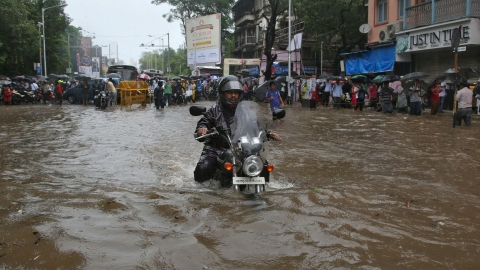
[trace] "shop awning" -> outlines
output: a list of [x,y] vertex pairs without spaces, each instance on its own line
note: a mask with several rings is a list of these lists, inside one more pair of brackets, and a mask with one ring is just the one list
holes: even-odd
[[349,54],[345,54],[344,56],[346,60],[345,63],[346,74],[351,75],[363,73],[373,73],[391,71],[393,70],[395,59],[395,45],[390,45],[392,46],[388,46],[373,48],[368,51],[364,51],[356,53]]

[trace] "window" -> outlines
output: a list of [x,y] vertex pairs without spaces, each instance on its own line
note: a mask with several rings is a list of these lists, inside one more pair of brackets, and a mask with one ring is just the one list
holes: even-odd
[[387,0],[378,0],[377,5],[377,23],[382,23],[387,21],[387,15],[388,9],[387,4]]
[[406,8],[410,7],[411,3],[411,1],[409,0],[398,0],[398,17],[400,18],[404,18],[404,7]]

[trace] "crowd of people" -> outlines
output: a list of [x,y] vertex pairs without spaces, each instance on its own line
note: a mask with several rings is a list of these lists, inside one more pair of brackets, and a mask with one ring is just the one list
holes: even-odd
[[[412,85],[400,80],[391,82],[375,83],[371,83],[367,84],[360,81],[352,82],[348,80],[336,79],[328,79],[323,82],[319,82],[316,88],[317,94],[311,97],[315,99],[318,95],[317,103],[327,107],[333,101],[333,108],[337,108],[344,107],[362,111],[365,106],[372,107],[378,111],[384,113],[393,113],[395,108],[398,113],[402,113],[417,116],[421,115],[425,108],[429,107],[431,116],[439,113],[443,113],[448,86],[446,82],[439,79],[435,80],[432,85],[426,86],[419,80],[413,80]],[[472,100],[477,99],[477,103],[480,103],[480,86],[478,83],[472,92],[471,85],[466,82],[461,82],[457,97],[458,107],[463,113],[459,114],[468,126],[469,125],[472,112],[475,106]],[[477,114],[480,110],[477,106]],[[456,124],[460,124],[459,120]]]

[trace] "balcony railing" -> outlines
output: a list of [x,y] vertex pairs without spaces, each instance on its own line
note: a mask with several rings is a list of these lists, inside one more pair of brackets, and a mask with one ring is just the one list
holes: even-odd
[[[480,0],[432,0],[434,3],[430,1],[421,4],[406,8],[406,29],[410,29],[414,28],[458,19],[466,17],[480,17]],[[470,2],[470,8],[468,7]]]

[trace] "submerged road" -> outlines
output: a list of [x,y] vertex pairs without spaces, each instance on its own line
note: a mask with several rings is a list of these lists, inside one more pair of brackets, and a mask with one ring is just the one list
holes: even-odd
[[[451,127],[451,114],[446,113],[433,116],[384,115],[368,109],[362,112],[321,107],[314,110],[301,108],[299,104],[286,108],[287,117],[273,123],[269,128],[282,135],[282,141],[269,143],[266,156],[276,167],[266,192],[260,195],[234,193],[233,189],[221,189],[214,180],[200,185],[193,181],[193,170],[203,146],[192,138],[197,118],[190,116],[186,106],[171,106],[158,113],[153,107],[99,111],[90,106],[68,105],[62,106],[0,106],[0,268],[50,269],[333,269],[476,269],[480,263],[480,191],[479,186],[480,118],[474,116],[471,127]],[[259,104],[265,120],[270,116],[267,104]],[[201,101],[203,105],[209,106],[212,102]]]

